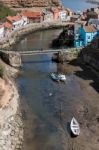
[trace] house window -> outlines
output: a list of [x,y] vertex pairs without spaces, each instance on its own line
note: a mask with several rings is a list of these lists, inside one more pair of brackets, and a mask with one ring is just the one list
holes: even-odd
[[90,39],[90,36],[86,37],[89,39]]

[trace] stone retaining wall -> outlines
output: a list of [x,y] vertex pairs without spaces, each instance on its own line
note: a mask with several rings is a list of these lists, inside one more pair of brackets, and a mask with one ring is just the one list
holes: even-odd
[[63,62],[61,63],[68,61],[70,61],[74,59],[78,58],[79,54],[81,49],[79,48],[80,49],[74,48],[67,48],[69,49],[65,49],[68,51],[63,51],[63,50],[58,53],[54,54],[52,60],[58,62]]

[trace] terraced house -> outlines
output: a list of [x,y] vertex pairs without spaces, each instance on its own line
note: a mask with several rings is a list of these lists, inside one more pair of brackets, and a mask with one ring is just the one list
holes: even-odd
[[34,12],[26,10],[26,11],[21,12],[21,16],[27,17],[28,20],[26,21],[29,23],[39,23],[43,21],[43,13],[41,12]]
[[75,35],[74,46],[77,47],[86,46],[90,44],[91,44],[91,43],[98,35],[98,30],[95,26],[91,25],[86,25],[88,26],[82,26],[79,28],[79,32],[76,34]]
[[83,41],[83,45],[86,46],[91,43],[94,38],[98,35],[98,31],[97,28],[91,25],[87,26],[84,26],[80,28],[80,34],[81,38]]
[[7,22],[11,23],[13,27],[13,30],[15,30],[21,27],[22,27],[23,23],[23,20],[21,16],[9,16],[5,19],[7,19]]

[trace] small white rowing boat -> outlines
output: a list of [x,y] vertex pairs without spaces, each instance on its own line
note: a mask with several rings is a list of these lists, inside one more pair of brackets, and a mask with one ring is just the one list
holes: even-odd
[[66,81],[66,76],[63,74],[59,74],[58,76],[61,82],[62,81]]
[[79,124],[75,118],[73,117],[71,121],[70,126],[72,132],[74,136],[78,136],[80,133],[80,128]]

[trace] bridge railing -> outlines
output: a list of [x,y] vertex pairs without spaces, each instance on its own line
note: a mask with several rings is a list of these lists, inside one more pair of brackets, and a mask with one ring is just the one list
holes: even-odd
[[0,50],[2,52],[9,53],[7,54],[12,54],[19,53],[21,55],[31,55],[38,54],[51,53],[65,52],[69,53],[67,52],[71,52],[72,53],[74,51],[79,51],[79,49],[75,48],[70,48],[64,49],[66,48],[63,48],[59,49],[42,49],[38,50],[26,51],[18,51],[20,50],[14,51],[8,51]]

